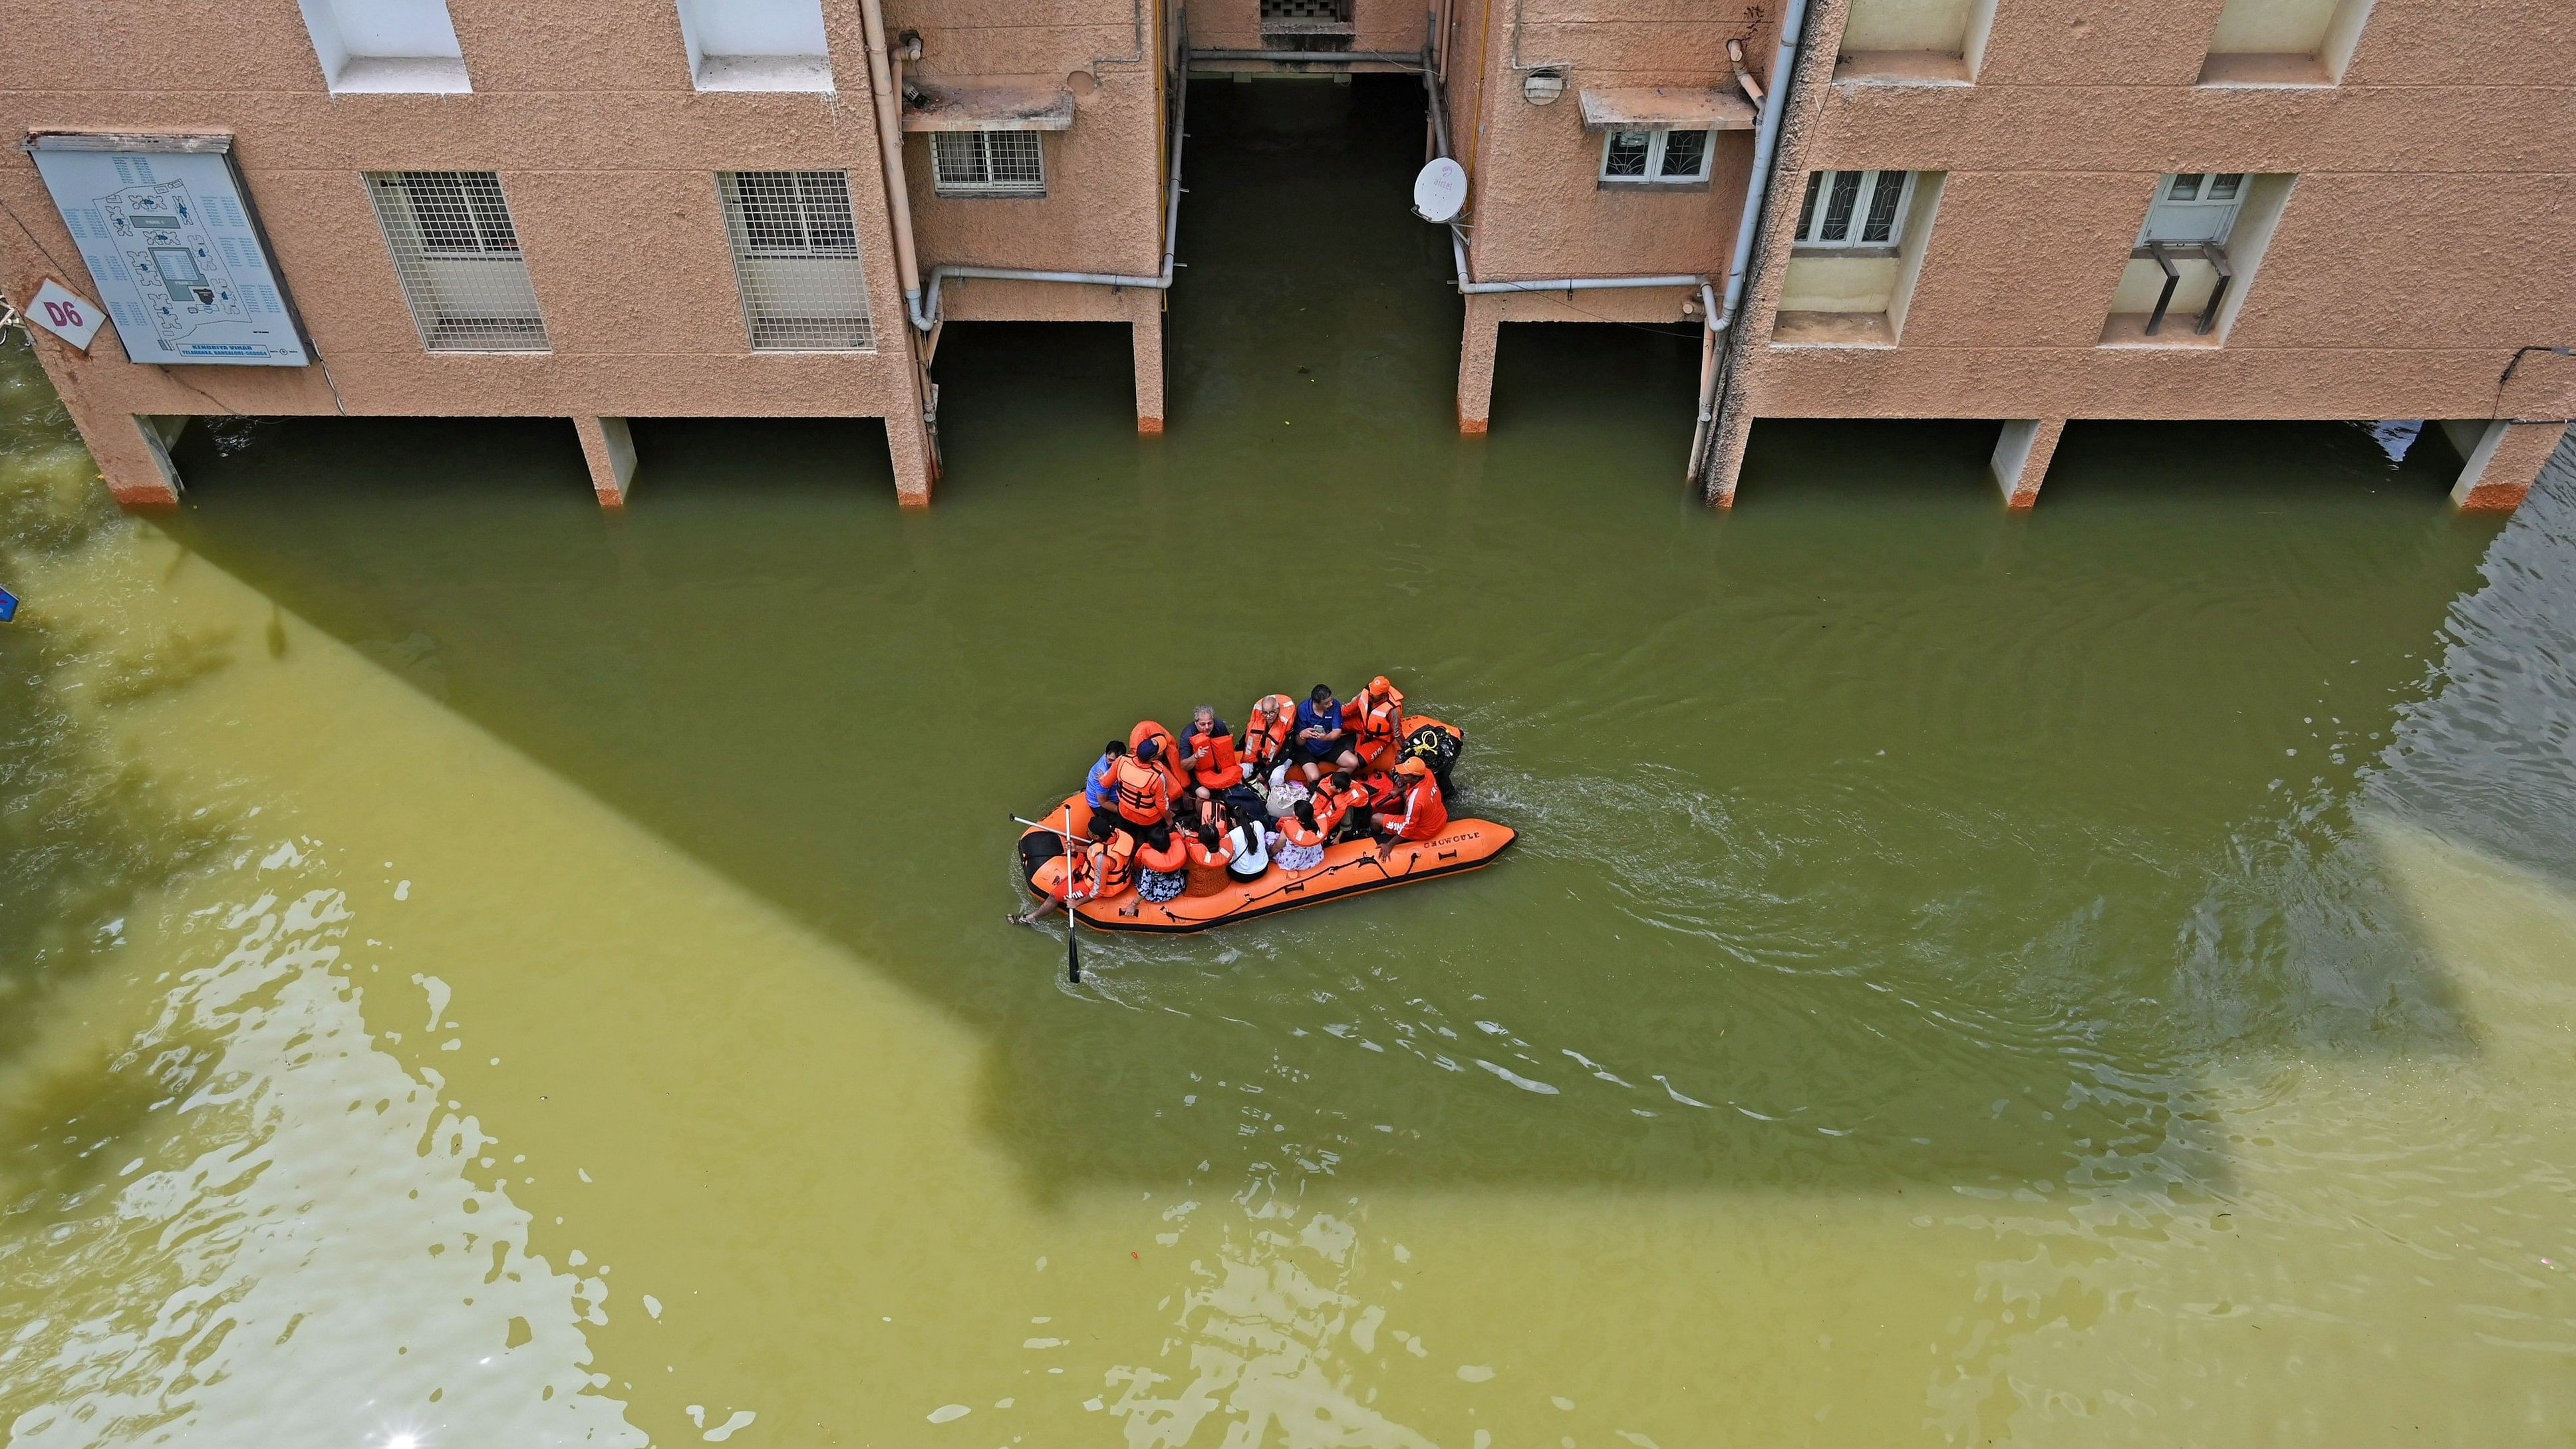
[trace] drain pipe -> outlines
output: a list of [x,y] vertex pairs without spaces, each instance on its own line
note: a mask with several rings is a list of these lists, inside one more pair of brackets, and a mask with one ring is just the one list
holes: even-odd
[[1710,291],[1703,289],[1707,336],[1697,420],[1685,478],[1696,479],[1704,465],[1713,423],[1720,370],[1717,364],[1720,335],[1730,333],[1741,304],[1753,251],[1772,182],[1778,142],[1808,10],[1808,0],[1788,0],[1755,142],[1751,172],[1727,279],[1722,313],[1716,309]]
[[880,0],[861,0],[864,40],[868,58],[873,106],[889,200],[889,208],[899,277],[914,327],[927,333],[920,306],[920,281],[904,162],[900,114],[901,96],[893,78]]
[[[1178,217],[1182,187],[1182,162],[1186,139],[1187,63],[1189,55],[1185,27],[1181,38],[1183,83],[1176,87],[1172,159],[1165,211],[1165,245],[1159,273],[1146,276],[1070,271],[1020,269],[964,264],[938,264],[930,272],[926,294],[909,288],[906,293],[912,326],[926,335],[941,321],[940,296],[946,278],[987,279],[1169,290],[1175,279]],[[880,0],[864,0],[873,9]]]

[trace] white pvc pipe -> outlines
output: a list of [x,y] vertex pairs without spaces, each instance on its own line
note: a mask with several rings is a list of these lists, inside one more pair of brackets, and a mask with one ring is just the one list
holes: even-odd
[[932,269],[925,297],[907,293],[912,323],[917,330],[928,333],[939,321],[941,287],[947,277],[991,279],[1168,290],[1175,279],[1178,217],[1182,185],[1182,161],[1186,138],[1187,50],[1184,34],[1182,77],[1176,93],[1171,172],[1166,207],[1166,242],[1159,274],[1143,276],[1084,272],[1003,268],[964,264],[940,264]]

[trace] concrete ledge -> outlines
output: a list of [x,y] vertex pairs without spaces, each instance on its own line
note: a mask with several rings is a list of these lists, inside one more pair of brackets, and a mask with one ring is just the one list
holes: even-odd
[[2442,420],[2440,426],[2466,460],[2450,495],[2461,511],[2509,513],[2521,504],[2568,429],[2566,422],[2523,422],[2500,420]]

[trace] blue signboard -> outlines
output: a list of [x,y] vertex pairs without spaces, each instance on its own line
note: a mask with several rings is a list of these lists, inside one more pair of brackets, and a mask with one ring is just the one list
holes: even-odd
[[246,198],[226,137],[169,137],[45,133],[32,138],[30,151],[129,358],[138,363],[304,366],[310,354]]

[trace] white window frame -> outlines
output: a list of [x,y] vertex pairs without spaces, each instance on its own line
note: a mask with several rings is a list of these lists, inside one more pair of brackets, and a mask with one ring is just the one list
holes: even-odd
[[[1606,186],[1700,185],[1708,182],[1716,135],[1712,130],[1686,127],[1679,128],[1615,127],[1605,133],[1598,174],[1599,183]],[[1642,134],[1649,138],[1646,169],[1642,175],[1613,175],[1610,170],[1610,158],[1621,137]],[[1677,131],[1700,136],[1702,140],[1697,170],[1691,173],[1667,174],[1665,168],[1668,138]]]
[[[1033,198],[1046,196],[1043,133],[1035,130],[983,130],[937,131],[929,133],[935,194],[944,196]],[[1033,163],[1034,178],[993,179],[994,148],[1007,143],[1015,152],[1025,146],[1027,159]],[[960,174],[951,169],[962,159],[955,152],[971,145],[973,168],[983,174]]]
[[2171,173],[2159,178],[2154,199],[2139,234],[2137,246],[2160,242],[2176,245],[2224,244],[2228,239],[2254,179],[2251,173]]
[[[1917,172],[1889,170],[1812,171],[1800,211],[1792,251],[1839,251],[1899,248],[1903,243]],[[1858,178],[1852,189],[1853,205],[1844,218],[1844,234],[1839,237],[1828,236],[1833,199],[1846,177]],[[1888,230],[1884,237],[1868,237],[1872,219],[1881,214],[1883,201]]]

